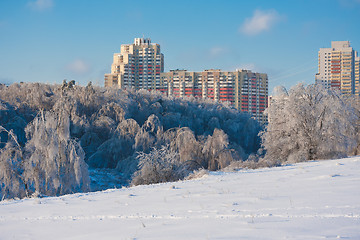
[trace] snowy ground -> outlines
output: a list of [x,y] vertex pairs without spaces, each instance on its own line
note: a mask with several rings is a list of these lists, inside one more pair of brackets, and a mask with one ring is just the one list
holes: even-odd
[[109,190],[100,192],[70,195],[59,197],[0,202],[0,239],[152,239],[360,239],[360,157],[345,159],[304,163],[277,168],[240,171],[236,173],[226,173],[214,172],[199,179],[180,182]]

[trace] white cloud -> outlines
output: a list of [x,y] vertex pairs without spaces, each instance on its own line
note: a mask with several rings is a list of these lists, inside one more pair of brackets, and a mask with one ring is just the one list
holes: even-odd
[[259,70],[257,66],[253,63],[245,63],[241,64],[238,68],[237,66],[236,69],[250,70],[254,72],[257,72]]
[[215,47],[212,47],[209,51],[209,55],[211,58],[215,58],[220,56],[226,53],[227,51],[227,49],[223,47],[218,47],[219,46]]
[[50,9],[54,6],[54,4],[53,0],[35,0],[37,1],[32,1],[28,3],[28,6],[32,9],[38,11],[42,11]]
[[90,65],[84,61],[80,59],[76,59],[78,60],[75,60],[66,66],[66,69],[71,72],[76,74],[81,75],[88,73],[90,70]]
[[269,31],[275,24],[281,20],[281,17],[276,10],[268,10],[264,11],[260,10],[256,9],[258,10],[255,10],[254,14],[251,18],[247,18],[243,24],[240,29],[241,32],[247,35],[256,35],[261,33],[265,31]]
[[359,5],[360,4],[360,0],[338,0],[341,6],[347,8],[353,8]]

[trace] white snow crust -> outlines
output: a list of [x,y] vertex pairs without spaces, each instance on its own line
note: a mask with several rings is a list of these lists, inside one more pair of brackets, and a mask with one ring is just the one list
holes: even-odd
[[360,239],[360,156],[344,159],[308,162],[273,168],[240,171],[231,173],[221,172],[211,172],[199,179],[169,183],[108,190],[100,192],[82,193],[57,197],[34,198],[19,200],[7,200],[0,202],[0,239],[121,239],[326,239]]

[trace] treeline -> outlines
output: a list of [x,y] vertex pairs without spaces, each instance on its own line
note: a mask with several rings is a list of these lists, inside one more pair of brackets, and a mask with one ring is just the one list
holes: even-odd
[[[0,199],[38,195],[52,196],[85,191],[96,190],[112,186],[111,181],[120,177],[122,184],[146,184],[179,180],[187,177],[196,170],[228,170],[277,166],[284,164],[312,160],[336,158],[359,154],[360,138],[358,133],[360,126],[360,102],[358,96],[345,96],[336,91],[324,88],[320,85],[307,85],[299,84],[288,91],[282,87],[277,87],[274,91],[274,95],[266,112],[269,122],[263,130],[255,120],[225,104],[216,103],[208,99],[182,98],[168,98],[157,92],[110,89],[94,87],[90,83],[87,87],[75,86],[74,82],[64,83],[60,86],[35,83],[14,84],[9,86],[0,85]],[[105,184],[100,187],[102,179],[95,174],[100,172],[112,174],[109,184]]]
[[13,84],[9,86],[0,85],[0,123],[1,127],[0,160],[0,198],[26,197],[34,194],[57,195],[90,190],[89,169],[109,169],[120,174],[124,180],[132,184],[154,183],[182,179],[194,170],[200,169],[216,170],[224,168],[234,162],[241,162],[257,152],[260,146],[260,125],[246,114],[237,111],[226,105],[215,103],[211,100],[190,98],[168,98],[156,92],[110,89],[94,87],[90,83],[87,87],[75,86],[74,82],[64,83],[60,86],[35,83]]

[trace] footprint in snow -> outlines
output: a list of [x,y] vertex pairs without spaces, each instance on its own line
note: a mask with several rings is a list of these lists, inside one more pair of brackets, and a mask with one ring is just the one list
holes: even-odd
[[335,174],[331,175],[331,177],[338,177],[342,175],[339,174]]

